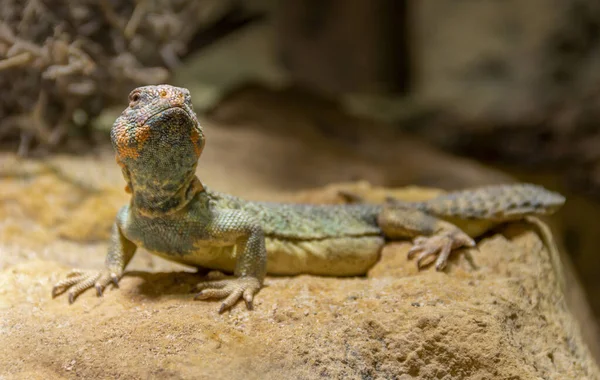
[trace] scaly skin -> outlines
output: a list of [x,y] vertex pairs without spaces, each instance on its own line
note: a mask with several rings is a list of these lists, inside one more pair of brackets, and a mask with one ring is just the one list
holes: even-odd
[[[114,224],[105,267],[102,271],[73,271],[53,288],[53,296],[68,290],[70,303],[87,288],[95,287],[99,296],[111,281],[116,285],[138,246],[169,260],[194,266],[232,272],[234,277],[200,282],[196,299],[224,298],[220,311],[226,310],[242,298],[251,307],[254,296],[261,287],[266,273],[290,275],[304,273],[320,275],[349,276],[364,274],[377,260],[386,239],[414,238],[414,245],[409,254],[418,254],[417,265],[421,266],[437,255],[436,268],[442,270],[453,249],[475,246],[473,238],[498,223],[553,212],[564,203],[564,197],[533,185],[497,186],[448,194],[427,202],[407,203],[392,201],[384,205],[355,204],[343,205],[306,205],[251,202],[207,189],[194,174],[205,143],[204,133],[193,110],[188,90],[167,85],[141,87],[131,92],[129,105],[113,125],[111,136],[117,159],[127,183],[126,191],[132,194],[130,203],[119,211]],[[462,222],[466,232],[451,222]]]

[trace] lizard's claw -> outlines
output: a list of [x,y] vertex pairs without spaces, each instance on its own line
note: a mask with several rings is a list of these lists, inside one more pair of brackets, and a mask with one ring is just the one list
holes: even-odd
[[221,305],[219,312],[220,313],[231,307],[241,298],[243,298],[248,309],[252,309],[252,303],[254,296],[261,287],[260,281],[256,278],[252,277],[240,277],[236,278],[231,278],[216,280],[209,280],[198,283],[195,288],[198,292],[193,299],[199,300],[203,300],[211,298],[225,298]]
[[75,298],[89,288],[95,287],[97,296],[102,296],[104,288],[111,282],[116,286],[118,286],[119,277],[116,273],[112,273],[105,270],[101,271],[85,270],[75,269],[67,274],[66,278],[56,283],[52,289],[52,296],[53,298],[63,293],[68,290],[68,298],[70,304],[74,302]]
[[463,247],[473,247],[476,245],[475,241],[459,229],[455,229],[432,236],[428,237],[421,236],[414,239],[413,246],[408,252],[408,258],[410,259],[418,253],[417,262],[417,267],[420,269],[427,264],[426,262],[429,257],[437,256],[435,267],[439,271],[445,268],[449,256],[453,250]]

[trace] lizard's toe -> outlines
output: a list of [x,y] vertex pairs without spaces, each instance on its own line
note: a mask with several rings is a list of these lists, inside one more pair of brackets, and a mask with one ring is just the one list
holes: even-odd
[[69,303],[73,303],[78,296],[86,290],[95,287],[98,296],[101,296],[105,287],[111,282],[118,282],[118,275],[104,271],[95,271],[73,270],[66,277],[66,278],[56,283],[52,289],[52,296],[53,298],[65,292],[67,292]]
[[447,263],[448,258],[452,251],[452,242],[447,240],[446,244],[444,244],[440,250],[438,257],[435,264],[436,270],[440,271],[444,269]]
[[71,276],[67,275],[67,278],[64,279],[58,282],[53,286],[52,291],[52,298],[54,298],[59,295],[63,293],[66,290],[73,285],[78,283],[84,279],[84,275],[75,276]]
[[213,298],[221,299],[225,298],[220,307],[219,314],[230,308],[238,302],[242,297],[245,302],[248,309],[252,309],[252,301],[254,296],[261,287],[260,281],[252,277],[242,277],[240,278],[231,278],[219,280],[209,280],[201,282],[196,285],[196,290],[200,290],[193,299],[202,300]]
[[473,239],[459,229],[454,229],[430,237],[420,236],[414,239],[413,246],[407,253],[409,260],[419,253],[417,260],[417,267],[420,269],[430,263],[428,258],[437,256],[435,262],[435,266],[438,271],[443,270],[447,263],[449,257],[453,250],[464,247],[474,247],[476,243]]
[[[104,288],[105,289],[112,281],[112,283],[117,283],[118,285],[118,279],[117,275],[113,273],[103,272],[99,277],[95,283],[94,286],[96,290],[98,298],[99,297],[103,295]],[[116,282],[115,281],[116,278]]]
[[232,289],[231,293],[225,299],[222,303],[219,309],[219,313],[221,313],[230,308],[240,299],[244,291],[240,288],[234,288],[236,289]]
[[223,298],[227,297],[230,293],[229,290],[223,288],[219,289],[215,288],[211,289],[210,288],[199,291],[194,297],[195,300],[204,300],[212,298]]
[[427,259],[436,255],[438,250],[438,247],[428,247],[423,249],[420,253],[417,258],[417,265],[418,269],[420,269],[425,266],[427,265]]
[[89,275],[85,275],[79,282],[73,285],[68,292],[69,303],[73,303],[77,296],[93,286],[98,278],[100,277],[100,272],[96,273],[90,273]]
[[255,292],[253,289],[246,289],[243,294],[243,297],[247,307],[247,309],[252,310],[253,308],[253,300]]
[[204,290],[205,289],[219,289],[223,288],[228,285],[229,281],[230,280],[212,280],[208,279],[210,280],[203,281],[196,284],[195,289],[195,290],[200,291]]

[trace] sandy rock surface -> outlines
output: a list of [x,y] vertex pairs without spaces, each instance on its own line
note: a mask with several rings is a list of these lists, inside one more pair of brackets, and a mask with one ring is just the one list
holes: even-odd
[[199,279],[198,275],[182,272],[130,272],[121,282],[120,289],[97,299],[90,291],[71,306],[63,299],[50,300],[49,288],[68,268],[55,262],[37,260],[9,267],[1,275],[0,309],[4,315],[1,328],[3,376],[28,378],[32,373],[43,377],[204,378],[316,378],[323,376],[358,378],[390,378],[404,374],[416,378],[497,378],[594,379],[598,373],[564,304],[555,294],[554,279],[546,254],[535,234],[514,227],[507,238],[499,235],[483,240],[479,252],[472,253],[478,271],[461,255],[454,259],[447,273],[417,272],[413,263],[405,260],[407,244],[389,246],[367,278],[341,279],[301,276],[294,278],[269,278],[252,312],[240,305],[224,315],[216,314],[218,303],[192,301],[191,288]]
[[[42,161],[19,160],[7,153],[0,156],[0,378],[205,378],[224,379],[317,378],[482,379],[491,378],[598,379],[600,373],[582,339],[582,330],[560,294],[547,253],[535,232],[526,225],[514,224],[486,236],[479,242],[478,249],[455,254],[443,274],[429,268],[420,272],[406,257],[408,242],[389,244],[366,277],[341,279],[310,276],[268,277],[250,312],[241,303],[228,313],[217,314],[218,302],[193,301],[192,286],[203,278],[186,268],[140,252],[134,258],[118,289],[110,290],[100,299],[90,290],[69,307],[65,296],[50,299],[51,284],[62,278],[71,267],[101,268],[106,253],[108,230],[117,209],[128,200],[112,151],[102,150],[84,157],[55,156]],[[356,191],[376,201],[390,192],[401,199],[424,199],[435,195],[438,191],[416,187],[398,188],[400,184],[426,184],[434,178],[447,185],[461,181],[465,185],[505,181],[506,177],[471,163],[428,151],[425,147],[390,139],[400,152],[387,151],[386,159],[399,158],[395,165],[383,165],[371,149],[376,145],[368,141],[352,150],[328,144],[309,134],[289,139],[289,133],[260,133],[253,130],[206,123],[207,146],[197,174],[213,188],[255,199],[332,203],[343,201],[337,194],[339,188]],[[393,186],[396,190],[373,188],[356,178]],[[419,150],[422,160],[410,161],[402,152]],[[320,188],[327,183],[352,182]]]

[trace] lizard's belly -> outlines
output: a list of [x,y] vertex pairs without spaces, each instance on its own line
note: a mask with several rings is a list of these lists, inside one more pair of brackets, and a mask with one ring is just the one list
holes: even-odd
[[235,267],[236,258],[234,246],[197,245],[194,249],[184,253],[180,253],[175,251],[153,250],[144,247],[149,253],[171,261],[186,265],[226,271],[231,273]]
[[385,242],[383,237],[377,236],[348,236],[313,240],[293,240],[270,237],[266,238],[267,258],[267,273],[285,275],[308,274],[327,276],[350,276],[363,275],[378,261],[381,250]]
[[[266,237],[267,259],[267,272],[271,274],[287,275],[308,274],[327,276],[349,276],[364,275],[378,260],[381,249],[384,244],[384,239],[377,236],[364,236],[366,237],[339,238],[299,241],[293,241]],[[207,242],[196,245],[195,249],[184,253],[174,251],[152,250],[145,247],[148,252],[165,259],[186,265],[233,272],[235,268],[237,257],[235,246],[216,246]]]

